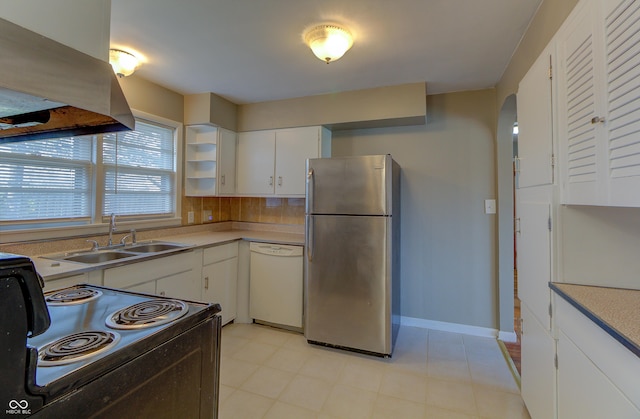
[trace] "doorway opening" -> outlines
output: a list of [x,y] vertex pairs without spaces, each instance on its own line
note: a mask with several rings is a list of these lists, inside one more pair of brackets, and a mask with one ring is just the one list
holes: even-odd
[[517,296],[517,254],[514,225],[516,210],[516,200],[517,168],[515,164],[517,153],[517,114],[516,95],[512,94],[505,99],[499,115],[497,131],[497,174],[499,210],[498,215],[498,263],[499,313],[500,329],[499,338],[504,351],[510,362],[514,376],[519,382],[520,360],[520,305]]

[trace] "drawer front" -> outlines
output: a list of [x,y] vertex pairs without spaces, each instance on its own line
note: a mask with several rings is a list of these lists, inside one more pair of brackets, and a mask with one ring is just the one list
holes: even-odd
[[193,269],[194,263],[193,251],[182,253],[179,254],[121,266],[104,270],[104,285],[108,287],[123,288],[128,288],[134,285],[162,278]]
[[49,291],[63,288],[72,286],[81,283],[85,283],[89,282],[87,274],[80,274],[56,280],[46,281],[44,291]]
[[238,256],[238,241],[233,242],[204,249],[203,256],[203,265],[207,265],[228,259],[233,258]]

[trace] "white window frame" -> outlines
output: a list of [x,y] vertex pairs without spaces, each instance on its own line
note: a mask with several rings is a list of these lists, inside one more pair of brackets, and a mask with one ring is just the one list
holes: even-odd
[[[104,185],[95,181],[95,204],[92,224],[73,226],[66,226],[18,230],[3,230],[0,234],[0,244],[47,239],[59,239],[108,233],[108,221],[101,216],[102,206],[102,199],[104,192]],[[128,221],[123,219],[117,222],[119,232],[125,232],[131,229],[138,229],[138,230],[179,226],[182,224],[181,215],[182,188],[183,134],[183,124],[179,122],[147,113],[139,110],[132,109],[133,117],[164,125],[175,129],[176,153],[176,170],[175,195],[176,208],[174,218],[152,218],[145,220]],[[103,170],[101,163],[96,162],[96,172]],[[96,173],[94,180],[103,178],[102,173]],[[102,155],[98,153],[97,159],[102,160]],[[102,141],[100,136],[98,142]]]

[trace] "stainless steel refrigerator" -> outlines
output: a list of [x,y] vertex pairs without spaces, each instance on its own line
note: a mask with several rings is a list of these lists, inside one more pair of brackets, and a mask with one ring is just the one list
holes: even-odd
[[311,159],[307,160],[306,211],[306,257],[304,281],[305,289],[305,337],[309,342],[365,352],[382,356],[391,356],[400,321],[400,167],[389,155]]

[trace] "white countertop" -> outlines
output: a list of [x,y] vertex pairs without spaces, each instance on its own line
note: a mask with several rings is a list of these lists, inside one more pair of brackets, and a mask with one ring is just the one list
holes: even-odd
[[[164,241],[188,245],[189,249],[203,248],[239,240],[294,245],[304,245],[304,234],[254,230],[229,230],[227,231],[211,231],[188,234],[163,236],[154,238],[153,241]],[[100,269],[132,263],[170,255],[175,252],[164,252],[160,254],[148,254],[128,260],[118,260],[97,264],[86,264],[54,260],[46,258],[47,255],[31,256],[37,270],[45,281],[52,280]],[[185,249],[180,249],[174,253],[185,251]]]

